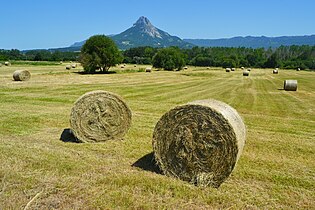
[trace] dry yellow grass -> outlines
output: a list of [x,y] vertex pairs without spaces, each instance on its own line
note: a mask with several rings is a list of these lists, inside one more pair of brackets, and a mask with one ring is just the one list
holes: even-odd
[[[315,72],[284,70],[278,75],[271,74],[272,70],[252,69],[249,77],[243,77],[241,71],[227,73],[222,69],[192,68],[178,72],[153,71],[149,74],[134,71],[147,67],[128,65],[122,71],[118,65],[116,74],[81,75],[72,72],[81,70],[81,66],[68,72],[64,64],[59,66],[1,66],[0,74],[0,209],[22,209],[29,204],[29,209],[195,209],[261,209],[312,209],[315,205],[315,165],[314,161],[315,147]],[[227,181],[223,183],[219,189],[195,187],[185,182],[133,166],[135,162],[152,151],[152,134],[154,126],[160,117],[171,108],[194,100],[212,98],[223,101],[235,108],[244,119],[247,129],[247,138],[243,153],[235,169]],[[91,144],[66,143],[59,140],[63,130],[69,127],[69,117],[71,108],[78,97],[87,92],[98,89],[113,92],[122,96],[133,112],[133,121],[132,126],[123,141],[109,141],[105,143]],[[13,82],[11,73],[22,68],[31,72],[33,79],[23,82]],[[299,83],[299,89],[295,92],[282,91],[284,79],[296,79]],[[149,167],[151,161],[144,161]]]

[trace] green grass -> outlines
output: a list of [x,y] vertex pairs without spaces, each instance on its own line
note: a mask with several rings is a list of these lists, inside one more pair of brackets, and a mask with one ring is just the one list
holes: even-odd
[[[278,75],[273,75],[271,69],[252,69],[249,77],[243,77],[240,69],[226,74],[224,69],[214,68],[208,69],[191,67],[187,70],[176,72],[167,71],[137,72],[147,67],[127,65],[124,70],[118,67],[112,69],[116,74],[81,75],[76,73],[81,67],[69,71],[65,70],[65,64],[55,66],[14,65],[0,68],[0,209],[22,209],[37,195],[29,205],[30,209],[223,209],[312,209],[315,205],[315,160],[315,72],[306,71],[280,70]],[[194,100],[212,98],[226,102],[236,109],[243,118],[247,128],[247,138],[243,153],[231,176],[218,189],[195,187],[185,182],[133,166],[135,162],[152,151],[151,139],[155,124],[164,113],[174,107]],[[122,96],[131,108],[133,115],[132,126],[123,141],[109,141],[105,143],[88,144],[66,143],[59,140],[64,129],[69,128],[69,119],[70,111],[76,99],[86,92],[99,89],[110,91]],[[12,73],[18,69],[25,69],[30,71],[32,75],[30,80],[25,82],[13,82]],[[287,92],[282,90],[284,79],[298,79],[298,92]]]

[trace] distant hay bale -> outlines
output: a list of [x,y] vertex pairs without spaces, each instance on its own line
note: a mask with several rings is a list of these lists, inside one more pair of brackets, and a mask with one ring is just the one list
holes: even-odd
[[251,71],[251,68],[248,68],[247,71]]
[[71,66],[72,68],[76,68],[77,66],[77,64],[72,64]]
[[273,72],[273,74],[278,74],[278,69],[274,69]]
[[275,70],[280,70],[277,68],[275,68]]
[[206,186],[219,187],[228,177],[231,173],[242,152],[245,143],[246,131],[245,125],[236,110],[222,102],[214,100],[200,100],[191,102],[186,105],[176,107],[163,115],[156,125],[154,130],[152,143],[156,162],[164,174],[201,186]]
[[69,70],[72,68],[71,65],[66,65],[66,69]]
[[243,71],[243,76],[249,76],[249,71]]
[[119,67],[123,68],[126,66],[122,65]]
[[84,142],[101,142],[114,139],[120,139],[124,137],[131,125],[131,119],[132,115],[131,111],[127,105],[120,96],[114,94],[109,92],[99,90],[95,91],[89,92],[81,96],[75,103],[71,111],[70,119],[70,123],[72,131],[79,141]]
[[289,91],[296,91],[297,89],[297,80],[285,80],[284,83],[284,90]]
[[211,68],[209,67],[205,68],[208,70]]
[[25,81],[30,79],[31,75],[29,71],[25,70],[16,70],[13,74],[13,79],[16,81]]
[[230,72],[232,70],[230,68],[226,68],[226,72]]
[[231,68],[231,71],[235,71],[235,68]]
[[183,68],[186,70],[189,68],[186,66]]
[[153,70],[149,67],[148,66],[145,70],[145,72],[151,72]]
[[10,62],[7,61],[3,63],[5,64],[3,65],[7,66],[11,65]]
[[242,67],[240,68],[243,70],[246,68]]
[[137,67],[137,65],[134,65],[134,67]]
[[300,71],[300,68],[297,68],[297,71]]

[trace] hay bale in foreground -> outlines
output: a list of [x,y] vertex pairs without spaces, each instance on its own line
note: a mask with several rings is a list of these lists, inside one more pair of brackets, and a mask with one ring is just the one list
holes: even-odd
[[81,96],[75,103],[71,111],[70,122],[71,128],[75,136],[82,142],[101,142],[113,139],[120,139],[124,137],[131,125],[131,119],[132,115],[131,111],[127,105],[120,96],[114,94],[106,91],[97,90],[99,91],[95,91],[89,92]]
[[249,71],[243,71],[243,76],[249,76]]
[[273,72],[273,74],[278,74],[278,69],[274,69]]
[[191,102],[186,105],[176,107],[163,115],[156,125],[154,130],[152,143],[156,161],[161,170],[167,175],[201,186],[207,186],[218,187],[228,178],[240,156],[245,143],[246,131],[245,125],[235,109],[222,102],[214,100],[200,100]]
[[16,81],[25,81],[30,79],[31,75],[29,71],[25,70],[16,70],[13,74],[13,79]]
[[289,91],[296,91],[297,89],[297,80],[285,80],[284,83],[284,90]]

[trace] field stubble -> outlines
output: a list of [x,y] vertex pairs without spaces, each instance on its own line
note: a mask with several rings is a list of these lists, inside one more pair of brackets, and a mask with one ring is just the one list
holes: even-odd
[[[30,209],[105,209],[110,208],[157,209],[210,209],[219,208],[310,209],[315,207],[315,164],[314,160],[315,148],[315,72],[281,70],[278,75],[273,75],[271,69],[252,69],[249,77],[243,77],[241,70],[227,73],[222,69],[191,68],[177,72],[162,71],[136,72],[139,67],[127,66],[133,73],[125,73],[117,67],[115,74],[106,74],[84,75],[76,73],[81,67],[68,71],[62,66],[14,66],[0,68],[0,195],[0,209],[22,209],[28,204]],[[167,177],[158,173],[132,166],[139,159],[152,152],[152,134],[155,124],[162,115],[173,107],[195,100],[212,98],[223,101],[235,108],[243,118],[247,127],[247,138],[243,153],[232,174],[219,189],[196,187],[182,181]],[[133,112],[132,126],[123,141],[109,141],[105,143],[88,144],[66,143],[59,140],[63,130],[69,127],[69,115],[74,102],[83,94],[95,90],[103,90],[113,92],[123,97]],[[13,82],[12,73],[18,69],[29,70],[33,76],[27,82]],[[284,79],[298,79],[298,91],[292,92],[282,90]]]

